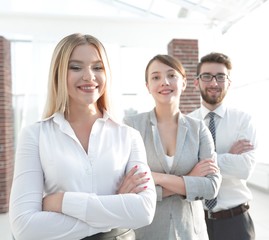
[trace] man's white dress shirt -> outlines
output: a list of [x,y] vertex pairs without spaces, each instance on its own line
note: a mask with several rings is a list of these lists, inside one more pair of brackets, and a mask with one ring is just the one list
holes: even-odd
[[[217,198],[217,205],[214,207],[213,212],[232,208],[251,200],[252,196],[251,192],[247,186],[247,180],[253,171],[256,162],[255,155],[255,150],[257,146],[256,132],[253,121],[250,115],[244,112],[234,108],[228,108],[223,104],[213,111],[217,114],[215,115],[216,137],[216,148],[218,165],[223,178]],[[254,146],[254,150],[241,154],[232,154],[228,153],[232,145],[237,141],[243,139],[248,139]],[[206,115],[211,111],[203,106],[188,115],[204,120],[208,127],[209,119]]]

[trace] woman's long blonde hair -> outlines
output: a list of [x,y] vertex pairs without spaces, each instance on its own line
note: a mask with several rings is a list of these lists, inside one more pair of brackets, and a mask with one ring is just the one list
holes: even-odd
[[53,53],[51,62],[50,67],[48,83],[48,90],[46,103],[43,115],[43,119],[49,117],[55,113],[55,112],[59,112],[64,114],[69,112],[68,108],[69,104],[69,99],[67,87],[67,77],[68,65],[70,57],[75,47],[88,44],[92,45],[96,48],[103,63],[106,77],[106,86],[105,90],[103,94],[97,101],[97,105],[100,111],[106,110],[109,111],[108,91],[108,87],[110,83],[110,68],[107,56],[106,51],[102,43],[96,38],[90,35],[85,35],[78,33],[64,37],[57,45]]

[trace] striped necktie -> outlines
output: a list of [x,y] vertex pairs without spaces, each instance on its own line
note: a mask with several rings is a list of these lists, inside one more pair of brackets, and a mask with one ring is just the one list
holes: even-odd
[[[208,127],[210,131],[214,141],[215,150],[216,148],[216,134],[215,123],[214,119],[215,113],[213,112],[209,112],[208,114],[209,118],[210,118]],[[206,207],[210,210],[211,210],[216,206],[217,202],[217,196],[216,198],[208,200],[206,198],[205,203]]]

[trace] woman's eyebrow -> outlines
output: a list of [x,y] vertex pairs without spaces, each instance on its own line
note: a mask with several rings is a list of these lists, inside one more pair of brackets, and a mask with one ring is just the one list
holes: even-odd
[[[83,64],[83,61],[79,60],[72,59],[68,61],[70,62],[68,63],[78,63]],[[102,64],[104,63],[100,60],[97,60],[92,62],[94,64],[98,64],[98,63]]]
[[82,61],[78,60],[69,60],[69,64],[72,63],[81,63],[79,64],[84,63]]
[[151,75],[154,74],[159,74],[161,72],[157,71],[152,72],[150,73]]

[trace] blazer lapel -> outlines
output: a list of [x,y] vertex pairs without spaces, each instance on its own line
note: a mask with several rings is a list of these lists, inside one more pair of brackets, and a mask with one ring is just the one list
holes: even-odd
[[156,159],[158,160],[162,167],[165,172],[168,173],[170,172],[170,170],[166,161],[165,160],[165,155],[163,149],[163,148],[159,134],[158,128],[157,125],[157,121],[154,109],[152,112],[151,110],[150,117],[151,124],[153,139],[154,147],[158,157],[159,155],[160,157]]
[[178,167],[180,167],[179,164],[181,158],[181,154],[183,151],[183,147],[185,143],[186,139],[186,137],[188,129],[186,126],[185,117],[180,114],[180,116],[178,120],[177,140],[176,145],[176,150],[174,158],[174,162],[172,166],[171,173],[175,174]]

